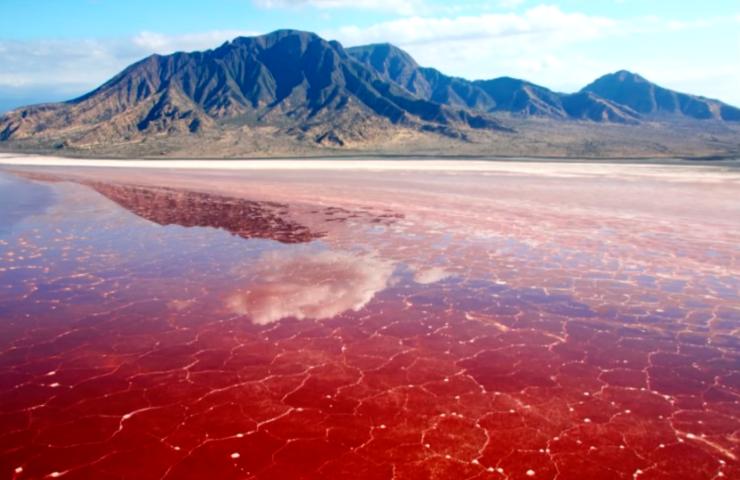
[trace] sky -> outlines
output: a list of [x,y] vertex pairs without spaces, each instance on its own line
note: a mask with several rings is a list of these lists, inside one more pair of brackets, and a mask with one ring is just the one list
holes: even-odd
[[449,75],[480,79],[510,76],[526,79],[561,92],[575,92],[601,75],[626,68],[669,88],[719,99],[740,107],[740,0],[691,1],[687,0],[473,0],[456,2],[428,0],[0,0],[0,112],[31,103],[69,99],[89,91],[135,61],[150,54],[209,49],[240,35],[257,35],[283,28],[307,30],[349,46],[388,41],[408,51],[420,65],[434,67]]

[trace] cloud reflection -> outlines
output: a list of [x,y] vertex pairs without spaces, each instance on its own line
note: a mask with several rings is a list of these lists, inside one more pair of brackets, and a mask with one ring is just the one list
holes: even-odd
[[349,310],[358,311],[370,301],[376,293],[386,288],[394,269],[393,264],[369,255],[361,255],[340,251],[281,253],[270,252],[262,256],[257,264],[253,284],[229,298],[229,307],[236,313],[250,316],[254,323],[264,325],[289,317],[300,319],[321,319],[330,318]]
[[439,267],[430,267],[432,268],[422,269],[416,270],[414,274],[414,281],[419,284],[426,285],[438,282],[443,280],[451,276],[451,274],[445,270]]

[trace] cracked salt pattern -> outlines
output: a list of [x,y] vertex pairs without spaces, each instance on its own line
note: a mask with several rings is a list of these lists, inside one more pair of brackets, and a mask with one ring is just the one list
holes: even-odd
[[[338,179],[307,175],[303,184],[285,181],[285,197],[243,199],[184,188],[182,176],[153,175],[150,184],[83,172],[66,183],[33,171],[34,184],[3,173],[2,182],[48,189],[43,210],[23,207],[0,240],[0,478],[272,479],[287,478],[715,479],[740,477],[740,220],[736,178],[728,173],[729,186],[626,177],[609,180],[602,198],[590,196],[587,183],[576,178],[539,179],[432,176],[423,180],[450,194],[432,205],[422,187],[402,195],[394,183],[376,209],[368,200],[380,187],[350,188],[351,173]],[[254,186],[280,184],[280,176],[233,180]],[[315,204],[305,201],[321,177],[321,197]],[[619,192],[650,191],[651,203]],[[446,182],[467,182],[465,196]],[[649,206],[669,197],[664,211]]]

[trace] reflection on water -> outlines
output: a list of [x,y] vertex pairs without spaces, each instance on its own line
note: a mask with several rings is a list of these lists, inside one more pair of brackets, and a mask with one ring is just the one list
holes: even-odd
[[286,219],[287,205],[270,202],[256,202],[243,199],[191,191],[130,185],[113,184],[92,181],[89,185],[98,192],[141,217],[161,225],[178,225],[188,227],[209,227],[220,228],[246,239],[253,238],[267,238],[286,243],[304,243],[320,237],[319,233],[314,233],[304,226]]
[[287,317],[318,319],[330,318],[349,310],[358,311],[370,301],[376,293],[386,288],[393,271],[393,264],[371,256],[339,251],[324,251],[320,252],[298,252],[294,253],[270,252],[264,254],[253,268],[254,281],[238,293],[230,297],[229,304],[235,313],[247,315],[257,324],[267,324]]
[[419,284],[426,285],[438,282],[444,280],[452,275],[444,269],[440,267],[432,267],[430,268],[421,268],[415,271],[414,276],[414,281]]
[[[452,215],[441,215],[461,194],[441,197],[429,217],[385,209],[364,211],[355,204],[306,206],[317,217],[304,225],[290,203],[252,201],[179,189],[98,181],[33,183],[4,176],[0,188],[5,222],[18,222],[0,237],[0,478],[307,479],[361,478],[386,479],[445,478],[551,479],[740,478],[740,383],[740,285],[737,225],[706,215],[655,222],[650,215],[592,214],[595,209],[549,210],[547,200],[522,210],[508,204],[471,213],[466,197]],[[701,187],[687,187],[688,195],[670,198],[703,199]],[[556,186],[558,198],[579,191],[569,185]],[[391,192],[401,198],[394,205],[407,205],[405,192]],[[440,177],[434,187],[443,190],[449,179]]]

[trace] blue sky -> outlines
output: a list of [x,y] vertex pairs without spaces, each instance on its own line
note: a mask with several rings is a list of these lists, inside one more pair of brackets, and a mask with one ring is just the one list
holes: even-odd
[[0,22],[0,110],[34,102],[68,99],[91,89],[131,63],[147,54],[210,48],[236,36],[265,33],[282,27],[309,30],[348,45],[389,41],[409,51],[422,65],[435,67],[448,74],[474,78],[491,78],[505,75],[521,77],[560,91],[575,91],[602,74],[622,69],[630,69],[670,88],[715,97],[740,106],[740,1],[718,0],[699,2],[659,0],[507,0],[448,2],[429,0],[94,0],[3,0]]

